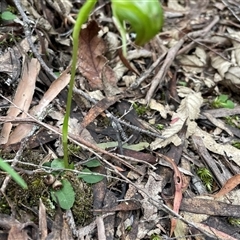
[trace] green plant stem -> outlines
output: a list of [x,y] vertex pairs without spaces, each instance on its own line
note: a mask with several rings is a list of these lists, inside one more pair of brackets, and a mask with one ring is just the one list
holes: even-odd
[[0,168],[6,172],[13,178],[15,182],[19,184],[23,189],[27,189],[27,185],[25,181],[22,178],[8,163],[4,162],[4,161],[1,157],[0,160]]
[[89,16],[97,1],[98,0],[88,0],[83,6],[80,10],[74,27],[73,34],[73,45],[72,60],[71,77],[69,85],[68,95],[67,100],[66,113],[64,119],[62,131],[63,150],[64,154],[64,167],[67,168],[69,167],[68,154],[68,126],[71,109],[72,97],[73,93],[73,89],[75,77],[77,63],[77,59],[79,43],[79,36],[81,29],[82,25],[86,22]]

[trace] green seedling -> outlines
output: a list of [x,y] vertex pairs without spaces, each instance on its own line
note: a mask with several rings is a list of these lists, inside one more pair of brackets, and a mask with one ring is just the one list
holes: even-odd
[[236,147],[236,148],[240,149],[240,142],[235,142],[231,144],[233,145],[232,146]]
[[234,127],[240,128],[240,124],[239,123],[240,121],[239,116],[235,115],[233,116],[229,116],[225,117],[225,120],[226,124],[227,124]]
[[187,87],[187,82],[183,81],[178,81],[178,85],[181,86]]
[[[52,198],[54,202],[59,203],[59,204],[61,208],[66,210],[70,209],[73,205],[75,201],[75,193],[73,188],[70,182],[65,178],[64,177],[64,169],[65,171],[64,163],[62,159],[55,159],[50,163],[50,167],[53,169],[57,169],[51,173],[54,174],[52,175],[58,176],[59,180],[58,179],[59,184],[55,187],[51,187],[50,189],[50,193]],[[69,164],[68,166],[71,170],[72,169],[74,168],[73,164]]]
[[164,129],[164,125],[162,124],[156,124],[155,127],[159,130],[163,130]]
[[148,107],[141,104],[135,103],[133,103],[133,107],[136,112],[138,116],[140,116],[144,115],[147,111],[148,110],[150,109]]
[[239,228],[240,224],[240,218],[237,218],[229,217],[228,220],[229,223],[234,226],[238,226]]
[[[143,0],[132,0],[124,1],[112,0],[112,9],[114,21],[115,21],[121,35],[123,44],[123,52],[126,57],[126,33],[125,24],[129,23],[136,34],[136,44],[141,45],[147,42],[152,38],[160,31],[163,24],[163,14],[161,6],[158,0],[153,0],[149,1]],[[82,26],[87,20],[97,1],[98,0],[87,0],[83,6],[80,10],[77,17],[76,23],[74,27],[73,34],[73,44],[72,61],[71,76],[68,93],[66,110],[66,114],[65,114],[62,132],[63,134],[62,138],[64,155],[64,164],[65,168],[68,168],[68,126],[71,108],[72,99],[74,82],[76,70],[77,63],[77,59],[79,43],[79,37]]]
[[155,234],[152,234],[150,239],[153,240],[161,240],[162,239],[159,235]]
[[214,101],[212,102],[212,106],[215,108],[226,108],[233,109],[234,107],[234,103],[230,100],[229,100],[227,95],[221,95],[217,97],[216,97]]
[[128,232],[132,230],[132,226],[131,225],[126,227],[126,231]]
[[197,171],[197,174],[204,184],[208,191],[212,191],[213,177],[211,173],[207,168],[203,167],[201,169],[200,167]]
[[17,12],[17,11],[16,7],[9,5],[8,5],[6,9],[6,11],[10,11],[11,13],[16,14]]

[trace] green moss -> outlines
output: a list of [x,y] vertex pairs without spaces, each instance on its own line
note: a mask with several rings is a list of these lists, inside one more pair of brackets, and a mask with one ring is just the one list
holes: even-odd
[[[32,209],[37,207],[38,209],[40,197],[44,205],[45,205],[47,214],[52,217],[55,215],[56,207],[51,199],[50,192],[50,186],[45,184],[45,179],[48,173],[43,172],[39,173],[35,173],[31,175],[21,174],[22,177],[26,182],[29,188],[25,190],[19,187],[14,181],[10,181],[6,189],[6,198],[2,197],[0,200],[0,213],[11,215],[11,209],[9,205],[10,201],[18,212],[24,205]],[[76,200],[72,209],[75,220],[77,225],[85,225],[91,222],[93,218],[92,211],[92,190],[91,186],[79,180],[75,174],[71,172],[65,172],[65,173],[55,177],[59,178],[63,178],[68,179],[71,183],[76,194],[75,198]],[[20,160],[26,162],[33,163],[39,165],[44,156],[44,154],[40,151],[26,150]],[[36,168],[32,166],[26,165],[22,165],[19,163],[17,167],[27,170],[35,170]],[[13,159],[16,154],[10,154],[0,154],[5,159]],[[6,175],[4,174],[0,174],[0,182],[3,181]],[[28,209],[23,209],[26,211]]]
[[240,226],[240,218],[237,218],[229,217],[228,220],[229,223],[234,226]]
[[240,121],[239,116],[235,115],[233,116],[229,116],[225,117],[225,120],[226,124],[227,124],[234,127],[240,128]]
[[79,179],[76,175],[71,172],[65,173],[67,178],[71,183],[75,192],[75,202],[72,208],[73,215],[75,220],[76,224],[79,225],[83,226],[89,224],[92,220],[93,219],[92,208],[93,201],[92,188],[90,184],[85,183]]
[[149,109],[149,107],[136,103],[133,103],[133,107],[138,115],[139,116],[141,116],[145,114]]
[[71,144],[68,144],[69,155],[79,155],[79,154],[81,151],[81,147],[80,146],[73,143],[69,143]]
[[151,235],[151,238],[149,239],[154,240],[161,240],[162,239],[159,235],[155,234]]
[[165,129],[164,128],[164,125],[162,124],[157,124],[155,125],[156,129],[161,130]]
[[208,191],[212,191],[213,179],[213,177],[211,173],[207,168],[203,167],[202,167],[197,170],[197,174],[200,178],[207,189]]
[[240,142],[235,142],[231,144],[233,145],[232,146],[236,147],[236,148],[240,149]]
[[11,215],[11,209],[5,197],[1,197],[0,200],[0,213],[7,214],[7,215]]

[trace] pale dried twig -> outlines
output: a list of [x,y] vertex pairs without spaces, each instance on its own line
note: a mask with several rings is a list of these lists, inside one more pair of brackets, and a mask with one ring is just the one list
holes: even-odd
[[214,25],[219,21],[219,17],[217,15],[210,24],[202,30],[191,32],[189,33],[181,39],[171,48],[169,50],[165,60],[164,63],[159,71],[152,81],[151,86],[147,93],[146,98],[147,103],[149,103],[150,99],[152,98],[153,94],[157,87],[161,85],[167,72],[167,71],[172,63],[179,50],[187,38],[189,38],[192,40],[200,36],[205,36],[207,32],[209,32]]
[[49,68],[43,60],[41,56],[39,54],[32,41],[31,37],[31,33],[30,26],[32,23],[28,18],[23,9],[19,1],[20,0],[13,0],[14,3],[19,12],[22,17],[23,21],[23,25],[24,31],[30,47],[35,57],[36,57],[43,68],[53,79],[56,79],[58,77],[53,73],[52,69]]

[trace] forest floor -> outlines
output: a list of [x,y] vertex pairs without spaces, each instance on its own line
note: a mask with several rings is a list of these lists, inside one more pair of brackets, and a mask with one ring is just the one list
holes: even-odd
[[148,43],[141,47],[134,45],[134,33],[128,34],[127,58],[121,53],[121,38],[112,19],[111,4],[106,1],[99,1],[79,37],[78,59],[69,125],[68,159],[70,164],[66,170],[63,163],[62,129],[70,77],[72,50],[72,32],[76,16],[84,1],[63,0],[59,1],[41,0],[21,1],[22,14],[11,1],[3,0],[0,4],[0,85],[0,157],[4,162],[8,162],[27,184],[27,190],[21,187],[4,172],[0,172],[0,239],[34,239],[132,239],[199,239],[240,239],[240,144],[240,14],[239,1],[224,0],[184,1],[162,1],[165,22],[162,31]]

